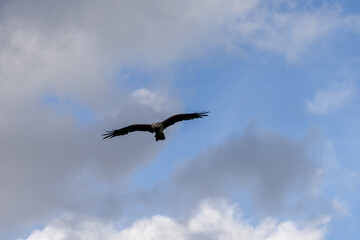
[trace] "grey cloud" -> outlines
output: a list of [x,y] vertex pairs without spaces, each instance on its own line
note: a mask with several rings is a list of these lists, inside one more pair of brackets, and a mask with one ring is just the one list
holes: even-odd
[[218,145],[210,148],[178,169],[173,178],[172,183],[174,186],[173,192],[176,198],[184,202],[207,197],[221,197],[226,193],[231,195],[242,191],[249,195],[256,205],[269,212],[274,213],[283,210],[286,206],[288,197],[294,192],[297,199],[310,190],[312,186],[319,177],[318,172],[319,167],[316,162],[316,158],[311,154],[312,150],[312,137],[308,137],[300,140],[296,140],[283,136],[278,133],[270,131],[264,131],[254,132],[254,130],[247,130],[242,134],[230,137]]
[[[300,59],[303,52],[315,42],[333,31],[344,25],[353,27],[357,22],[340,16],[340,10],[336,8],[321,7],[304,11],[305,7],[292,1],[253,1],[247,0],[237,1],[233,0],[221,1],[168,1],[158,0],[150,2],[142,0],[102,1],[101,5],[96,1],[45,1],[38,0],[24,1],[23,0],[3,2],[2,13],[2,21],[11,24],[11,28],[21,27],[35,31],[40,31],[50,39],[58,38],[71,33],[81,33],[96,46],[96,51],[102,56],[97,56],[128,64],[140,64],[150,66],[163,66],[180,59],[195,57],[204,53],[210,46],[219,45],[234,50],[240,45],[252,45],[259,49],[273,52],[283,55],[290,61],[296,61]],[[350,18],[357,19],[357,15]]]
[[[63,211],[70,207],[91,211],[94,206],[80,207],[84,204],[91,203],[87,198],[93,198],[99,195],[99,199],[109,191],[114,193],[114,198],[122,189],[121,181],[124,177],[129,175],[135,168],[153,160],[165,143],[157,145],[151,134],[145,135],[135,134],[109,141],[101,140],[101,134],[112,127],[116,127],[130,120],[151,118],[156,119],[162,115],[138,106],[133,109],[124,109],[115,116],[94,126],[80,128],[70,116],[58,116],[53,112],[35,108],[28,109],[11,117],[8,124],[1,126],[0,147],[1,156],[0,181],[1,200],[0,205],[0,225],[2,229],[10,229],[18,224],[20,219],[23,226],[53,214],[58,211]],[[104,190],[93,187],[103,183]],[[147,117],[142,117],[142,114],[147,114]],[[135,112],[137,109],[141,114]]]
[[247,0],[240,1],[228,0],[225,5],[223,1],[214,1],[206,3],[199,1],[168,1],[158,0],[150,2],[141,0],[130,1],[126,0],[118,1],[106,0],[101,2],[95,1],[64,1],[60,2],[34,0],[30,1],[9,1],[3,8],[3,19],[15,26],[19,26],[36,31],[40,31],[50,38],[57,38],[73,32],[80,32],[93,41],[103,56],[127,64],[134,63],[154,66],[165,65],[176,60],[196,55],[204,51],[204,42],[207,46],[218,42],[217,33],[223,24],[232,19],[236,18],[238,14],[242,14],[254,6],[254,2]]
[[[52,216],[67,209],[80,210],[86,212],[96,211],[101,202],[95,203],[94,198],[104,203],[115,202],[110,206],[99,210],[109,212],[109,207],[119,207],[115,198],[123,190],[122,179],[127,176],[137,167],[153,160],[165,143],[156,144],[151,134],[139,137],[136,133],[127,137],[125,141],[119,139],[104,142],[100,135],[106,130],[137,121],[153,122],[164,117],[180,108],[177,100],[169,94],[162,94],[162,105],[155,110],[133,97],[118,85],[114,84],[113,77],[107,73],[114,71],[114,63],[90,32],[84,32],[80,21],[86,11],[85,5],[79,5],[68,2],[16,1],[2,4],[0,50],[0,194],[0,234],[15,228],[25,227]],[[74,99],[95,115],[96,120],[88,126],[80,126],[71,111],[65,108],[60,114],[42,100],[49,93],[61,99]],[[152,92],[148,93],[156,99],[157,90]],[[116,44],[114,49],[128,49],[128,45],[118,48]],[[167,90],[167,83],[161,87]],[[96,189],[97,184],[104,184]],[[106,45],[110,44],[104,40]],[[114,193],[112,198],[110,192]]]

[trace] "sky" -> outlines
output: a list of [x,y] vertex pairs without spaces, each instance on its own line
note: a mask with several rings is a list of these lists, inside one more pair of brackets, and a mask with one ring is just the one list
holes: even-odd
[[[358,239],[360,234],[360,162],[360,120],[360,68],[360,2],[353,0],[262,0],[170,0],[128,0],[80,1],[2,0],[0,4],[0,240],[79,240],[192,239],[255,240],[303,239],[308,240]],[[151,133],[138,132],[104,141],[101,135],[108,130],[120,128],[133,123],[149,123],[163,120],[173,114],[210,110],[209,117],[179,123],[165,130],[166,141],[156,141]]]

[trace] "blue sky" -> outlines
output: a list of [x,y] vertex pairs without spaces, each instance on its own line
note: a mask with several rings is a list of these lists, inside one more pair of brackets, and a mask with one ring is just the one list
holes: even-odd
[[[360,234],[359,184],[360,178],[359,121],[360,3],[353,0],[305,1],[301,3],[291,0],[263,1],[238,0],[212,1],[93,1],[20,1],[4,1],[0,5],[0,143],[0,239],[108,239],[296,239],[357,239]],[[173,113],[210,111],[209,117],[177,124],[165,131],[166,140],[157,142],[151,134],[141,132],[106,140],[101,139],[102,132],[134,123],[148,123],[162,120]]]

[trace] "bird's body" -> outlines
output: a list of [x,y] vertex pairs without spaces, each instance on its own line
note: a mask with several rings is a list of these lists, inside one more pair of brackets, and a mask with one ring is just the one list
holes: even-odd
[[165,136],[163,132],[164,131],[164,127],[162,123],[163,122],[157,122],[152,124],[151,125],[151,126],[153,130],[155,133],[155,135],[156,141],[161,140],[165,140]]
[[104,134],[103,135],[103,139],[110,138],[114,138],[112,137],[128,134],[129,132],[138,131],[147,131],[155,134],[156,141],[161,140],[165,140],[165,136],[163,132],[166,128],[180,121],[189,120],[199,118],[203,118],[201,117],[207,116],[208,112],[198,112],[194,113],[178,114],[170,117],[161,122],[157,122],[150,124],[134,124],[120,129],[109,131],[108,131]]

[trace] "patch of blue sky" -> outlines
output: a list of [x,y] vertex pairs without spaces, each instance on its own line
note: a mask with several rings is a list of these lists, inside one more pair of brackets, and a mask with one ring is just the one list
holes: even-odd
[[[284,9],[284,12],[287,12],[292,9],[296,10],[303,9],[303,10],[310,9],[327,7],[330,8],[337,8],[343,12],[345,14],[357,14],[360,10],[360,5],[359,1],[353,0],[341,0],[343,1],[335,0],[312,0],[308,1],[288,1],[288,4],[279,4],[280,10]],[[294,8],[292,7],[297,6]]]
[[69,115],[74,118],[79,126],[89,126],[97,121],[97,117],[95,113],[91,109],[87,107],[74,97],[59,97],[52,93],[48,93],[43,96],[42,101],[49,107],[54,110],[57,114],[65,116],[65,115]]
[[356,0],[341,0],[343,1],[335,0],[323,0],[319,1],[315,1],[315,3],[318,2],[319,6],[331,6],[340,7],[342,11],[342,13],[349,15],[354,14],[358,14],[360,10],[360,2]]
[[326,237],[327,240],[350,239],[357,239],[359,235],[359,231],[358,229],[360,228],[359,219],[356,219],[356,221],[353,217],[349,217],[345,218],[343,217],[341,218],[333,218],[329,224],[328,229],[328,231]]
[[[183,66],[176,74],[178,80],[177,85],[184,90],[185,94],[183,99],[185,102],[185,106],[203,106],[212,112],[211,118],[218,121],[214,130],[220,129],[224,133],[240,132],[248,123],[254,120],[264,123],[265,127],[269,127],[281,130],[287,126],[292,126],[286,131],[298,131],[299,127],[294,128],[294,123],[299,126],[304,125],[304,121],[300,121],[304,116],[304,95],[308,92],[307,84],[304,80],[307,76],[307,72],[301,71],[297,66],[287,66],[281,58],[275,57],[272,59],[264,60],[264,54],[252,54],[246,57],[222,56],[213,56],[213,58],[196,60]],[[285,120],[288,124],[282,124]]]

